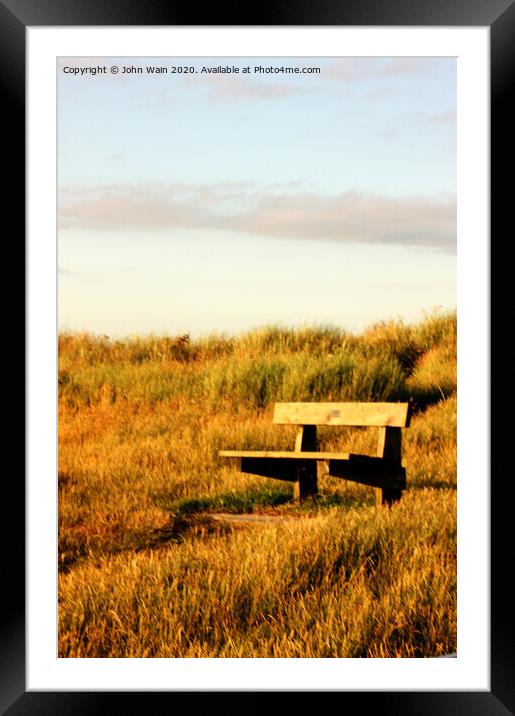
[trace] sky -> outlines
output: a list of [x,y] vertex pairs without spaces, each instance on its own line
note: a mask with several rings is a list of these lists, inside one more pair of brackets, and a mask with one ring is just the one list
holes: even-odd
[[[117,337],[139,334],[233,334],[265,325],[336,325],[355,332],[384,319],[418,320],[436,308],[453,309],[456,305],[456,60],[452,58],[161,58],[80,58],[59,58],[57,69],[58,97],[58,316],[60,331],[85,331]],[[212,71],[228,67],[239,72]],[[159,66],[168,72],[149,72]]]

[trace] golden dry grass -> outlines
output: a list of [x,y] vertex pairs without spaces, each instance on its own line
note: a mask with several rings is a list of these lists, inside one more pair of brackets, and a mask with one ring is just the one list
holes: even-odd
[[[200,341],[155,337],[110,341],[86,335],[59,336],[59,655],[65,657],[394,657],[432,656],[456,650],[456,450],[455,315],[431,316],[416,325],[381,324],[356,337],[326,326],[297,332],[270,327],[238,338],[209,337]],[[391,508],[376,509],[372,488],[328,477],[319,480],[320,498],[299,508],[291,503],[291,484],[240,473],[218,457],[218,449],[292,448],[293,430],[270,424],[274,400],[297,399],[413,399],[418,410],[404,436],[403,455],[409,486],[401,501]],[[320,429],[321,448],[373,452],[376,437],[373,430]],[[216,512],[258,512],[296,517],[280,523],[237,527],[209,519]]]

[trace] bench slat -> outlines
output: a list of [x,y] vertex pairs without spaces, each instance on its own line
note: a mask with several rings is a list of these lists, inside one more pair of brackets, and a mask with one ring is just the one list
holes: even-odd
[[406,489],[406,472],[404,467],[389,460],[359,455],[355,455],[348,462],[329,460],[328,473],[331,476],[345,479],[379,488],[389,488]]
[[303,451],[237,451],[228,450],[224,451],[220,451],[219,455],[223,457],[239,457],[262,458],[300,459],[335,460],[348,460],[353,456],[349,453],[343,453]]
[[[314,467],[316,460],[322,460],[326,463],[328,476],[342,478],[378,488],[406,489],[405,468],[390,460],[375,457],[353,454],[346,455],[335,453],[282,453],[279,457],[271,452],[262,452],[250,451],[244,452],[226,451],[225,457],[236,457],[240,459],[240,469],[245,472],[292,482],[299,482],[311,462]],[[316,484],[316,470],[312,475],[312,481]],[[334,455],[338,457],[326,457]]]
[[294,403],[275,403],[273,423],[278,424],[351,426],[374,427],[407,427],[409,423],[409,403],[393,403],[389,402],[379,403],[333,402],[319,403],[298,402]]

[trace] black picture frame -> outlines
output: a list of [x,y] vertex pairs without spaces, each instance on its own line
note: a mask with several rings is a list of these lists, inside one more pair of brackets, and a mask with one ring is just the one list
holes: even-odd
[[[0,85],[4,101],[4,155],[10,150],[9,181],[4,189],[5,205],[13,217],[11,244],[21,249],[24,263],[25,169],[25,60],[26,28],[39,26],[198,25],[210,26],[251,25],[307,26],[326,25],[359,26],[478,26],[491,28],[491,261],[503,257],[504,233],[510,226],[505,213],[511,181],[504,181],[513,169],[513,150],[509,135],[514,117],[509,108],[509,89],[515,63],[515,4],[509,0],[389,0],[362,0],[352,3],[329,0],[271,5],[265,1],[250,7],[213,4],[203,7],[156,0],[0,0]],[[510,567],[511,523],[506,508],[505,480],[511,479],[510,473],[491,470],[491,691],[397,692],[344,692],[335,694],[338,708],[378,709],[384,714],[439,714],[491,716],[515,713],[513,615],[511,591],[504,584]],[[128,696],[132,707],[161,713],[177,707],[178,693],[65,692],[25,691],[25,546],[23,534],[8,529],[9,540],[4,536],[3,566],[5,607],[2,611],[0,639],[0,710],[13,716],[20,714],[78,714],[103,713],[120,708],[120,698]],[[255,712],[261,708],[282,707],[286,694],[249,693],[224,694],[199,692],[186,694],[190,710],[221,708]],[[25,487],[18,468],[4,483],[4,522],[7,511],[11,519],[8,524],[25,524]],[[503,282],[490,290],[490,316],[506,311],[509,286]],[[507,435],[500,427],[490,435],[491,456],[496,446],[506,445]],[[503,376],[502,359],[495,352],[491,353],[491,376]],[[321,694],[302,693],[306,706]],[[18,323],[12,334],[25,342]],[[162,701],[159,707],[153,705],[155,697]],[[19,385],[15,399],[20,403]],[[493,392],[490,410],[494,407]]]

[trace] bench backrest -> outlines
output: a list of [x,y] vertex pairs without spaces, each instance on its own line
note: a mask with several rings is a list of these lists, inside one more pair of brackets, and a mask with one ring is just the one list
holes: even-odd
[[350,426],[373,427],[408,427],[410,418],[410,403],[376,402],[319,402],[297,402],[293,403],[276,403],[274,407],[273,424]]

